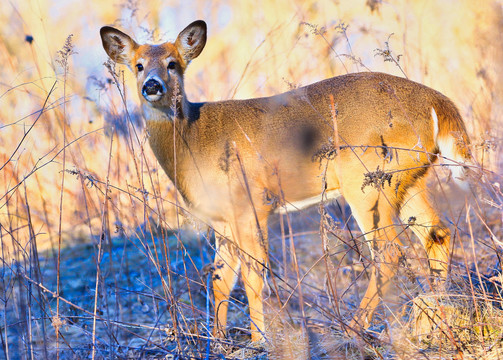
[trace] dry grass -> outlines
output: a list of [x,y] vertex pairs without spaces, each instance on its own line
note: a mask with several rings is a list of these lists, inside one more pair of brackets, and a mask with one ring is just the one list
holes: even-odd
[[421,294],[413,299],[411,314],[407,325],[409,329],[407,336],[410,341],[431,355],[440,357],[457,352],[465,353],[467,357],[478,357],[489,354],[503,356],[503,348],[500,343],[502,339],[503,321],[503,311],[501,307],[501,282],[497,279],[483,279],[483,283],[474,283],[474,278],[456,278],[455,274],[450,279],[446,289],[432,293]]
[[[3,4],[0,14],[0,199],[1,280],[0,285],[0,359],[48,358],[162,358],[170,354],[199,358],[355,358],[460,358],[501,359],[501,273],[503,201],[500,154],[503,124],[503,8],[500,0],[392,1],[269,1],[259,4],[252,1],[183,2],[152,0],[66,2],[30,0]],[[268,320],[269,353],[248,343],[245,293],[240,287],[234,292],[230,309],[230,338],[220,345],[212,338],[207,352],[208,312],[213,313],[204,265],[212,262],[213,250],[211,231],[183,209],[183,204],[146,145],[147,135],[142,128],[132,77],[126,69],[107,69],[98,31],[102,24],[116,24],[140,40],[172,40],[180,29],[196,18],[204,18],[210,27],[207,47],[186,73],[186,89],[190,99],[199,101],[266,96],[339,74],[357,71],[382,71],[403,76],[435,88],[454,100],[466,121],[479,165],[471,194],[460,196],[440,167],[431,178],[431,192],[455,235],[451,286],[435,292],[421,274],[425,255],[407,228],[403,233],[407,259],[395,281],[394,289],[370,332],[358,340],[346,338],[340,330],[353,313],[367,282],[368,250],[347,208],[341,203],[327,207],[335,220],[320,221],[318,208],[270,221],[271,267],[269,274]],[[320,239],[320,230],[329,246],[328,254]],[[295,267],[291,252],[296,252],[300,265]],[[198,231],[188,230],[180,224],[196,225]],[[297,285],[302,280],[301,295]]]

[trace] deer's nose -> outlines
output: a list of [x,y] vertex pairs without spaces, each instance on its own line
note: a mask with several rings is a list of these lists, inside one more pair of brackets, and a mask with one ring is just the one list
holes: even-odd
[[142,90],[142,94],[145,96],[158,95],[162,95],[163,93],[163,88],[162,84],[158,81],[152,78],[150,79],[144,83]]

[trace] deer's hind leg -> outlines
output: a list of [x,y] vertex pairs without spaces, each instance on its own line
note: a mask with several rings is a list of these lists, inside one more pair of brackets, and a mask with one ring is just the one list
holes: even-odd
[[448,264],[449,264],[450,232],[448,228],[441,222],[437,213],[430,204],[426,188],[425,179],[420,179],[412,187],[408,189],[401,206],[400,213],[400,218],[404,223],[409,225],[420,240],[426,251],[431,272],[435,275],[445,278],[447,274]]

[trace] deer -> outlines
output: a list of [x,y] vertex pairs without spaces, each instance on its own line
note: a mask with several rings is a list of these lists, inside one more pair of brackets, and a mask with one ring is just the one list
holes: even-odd
[[215,255],[212,281],[215,309],[214,336],[225,336],[229,297],[240,272],[247,297],[252,341],[264,341],[266,334],[263,290],[268,261],[268,233],[267,220],[274,212],[296,210],[343,196],[365,239],[383,262],[372,269],[368,287],[349,326],[352,330],[369,328],[376,308],[396,273],[402,244],[397,234],[396,218],[411,228],[425,249],[430,275],[445,280],[449,264],[451,233],[431,204],[427,190],[426,175],[440,157],[450,169],[454,180],[464,183],[470,159],[469,138],[464,122],[456,106],[449,98],[426,86],[401,77],[370,71],[340,75],[269,97],[209,102],[189,102],[184,89],[184,74],[190,62],[202,52],[207,40],[207,24],[198,19],[179,33],[175,41],[158,44],[139,44],[124,32],[109,26],[102,27],[100,33],[104,50],[114,62],[128,66],[136,77],[137,89],[151,148],[159,164],[176,187],[191,212],[209,223],[215,234]]

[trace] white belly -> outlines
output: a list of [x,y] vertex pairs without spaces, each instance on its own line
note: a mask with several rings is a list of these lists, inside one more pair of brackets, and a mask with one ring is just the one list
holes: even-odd
[[[281,206],[277,208],[275,212],[280,214],[284,214],[288,212],[292,212],[307,208],[313,205],[318,204],[322,201],[322,194],[320,194],[315,196],[298,201],[292,202],[286,202],[285,206]],[[330,202],[341,196],[340,190],[332,190],[324,193],[323,199],[325,201]]]

